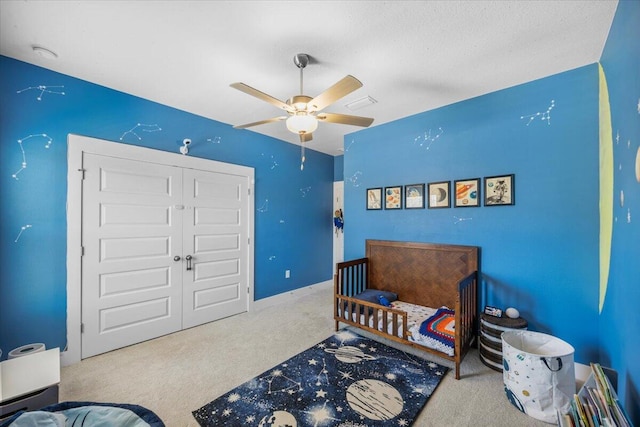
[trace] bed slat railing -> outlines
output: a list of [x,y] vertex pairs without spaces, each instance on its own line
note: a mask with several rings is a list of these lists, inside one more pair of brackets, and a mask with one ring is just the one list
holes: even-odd
[[340,322],[357,327],[382,336],[401,342],[405,340],[409,333],[406,327],[408,320],[408,316],[406,312],[388,307],[383,306],[354,298],[336,294],[335,305],[335,313],[336,331],[338,331]]
[[337,264],[334,280],[334,317],[337,331],[341,322],[357,326],[375,333],[390,334],[401,339],[407,336],[406,326],[407,320],[407,314],[402,311],[383,307],[377,304],[369,303],[352,297],[367,289],[368,267],[369,259],[366,257]]
[[334,302],[334,315],[336,331],[340,328],[338,319],[341,315],[341,311],[344,310],[343,314],[351,318],[353,309],[360,313],[361,308],[358,301],[348,301],[337,296],[342,296],[351,297],[365,290],[367,286],[368,258],[361,258],[359,259],[337,263],[334,279],[334,294],[337,298]]
[[455,350],[456,358],[455,362],[456,366],[456,379],[460,379],[460,362],[469,349],[472,339],[476,332],[476,327],[477,317],[476,313],[477,301],[477,270],[469,275],[458,283],[458,289],[455,307],[455,317],[456,331]]
[[336,293],[347,296],[353,296],[364,291],[367,287],[368,258],[359,258],[361,259],[338,263],[336,270],[336,278],[335,285],[341,287],[335,289]]

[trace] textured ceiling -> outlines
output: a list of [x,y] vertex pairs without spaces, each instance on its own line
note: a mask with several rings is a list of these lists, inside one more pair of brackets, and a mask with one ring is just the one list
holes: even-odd
[[[618,1],[470,1],[62,1],[4,0],[0,2],[0,54],[232,125],[247,123],[282,115],[276,107],[229,87],[232,82],[245,83],[283,101],[299,93],[299,71],[292,61],[296,53],[310,54],[312,62],[304,71],[304,92],[313,98],[349,73],[365,85],[327,108],[323,111],[374,117],[373,126],[599,61]],[[344,135],[361,129],[350,125],[321,123],[308,147],[333,155],[341,154]],[[287,131],[284,123],[275,122],[250,129],[296,144],[299,137]],[[378,103],[350,112],[344,104],[370,95]],[[31,45],[41,45],[59,54],[57,59],[46,59],[34,54]]]

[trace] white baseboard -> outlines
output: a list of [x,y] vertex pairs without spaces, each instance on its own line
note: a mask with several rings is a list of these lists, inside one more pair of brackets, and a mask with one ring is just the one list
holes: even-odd
[[278,304],[287,303],[297,298],[323,290],[333,289],[333,281],[328,279],[327,281],[321,282],[301,288],[286,292],[262,299],[253,302],[251,310],[258,310]]

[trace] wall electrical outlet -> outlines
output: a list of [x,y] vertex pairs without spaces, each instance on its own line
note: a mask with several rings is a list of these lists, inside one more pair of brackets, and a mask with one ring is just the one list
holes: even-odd
[[288,278],[286,279],[290,278],[290,270],[285,270],[285,278]]

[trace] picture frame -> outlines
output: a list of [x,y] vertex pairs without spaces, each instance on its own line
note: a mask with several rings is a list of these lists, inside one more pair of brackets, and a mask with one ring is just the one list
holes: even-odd
[[417,184],[405,185],[404,190],[404,203],[405,209],[423,209],[425,205],[425,201],[424,194],[425,186],[422,182],[421,184]]
[[385,205],[385,209],[391,210],[396,209],[402,209],[402,186],[391,186],[389,187],[385,187],[384,192]]
[[433,182],[428,184],[428,209],[445,208],[451,208],[451,200],[450,191],[451,185],[450,181],[443,181],[439,182]]
[[382,187],[375,188],[370,188],[366,190],[366,210],[382,210],[382,199],[383,201],[382,193]]
[[454,207],[479,207],[481,198],[480,178],[474,178],[472,179],[457,180],[454,182],[455,198],[455,202]]
[[508,174],[510,175],[505,175],[486,177],[484,179],[484,206],[496,206],[515,205],[515,174]]

